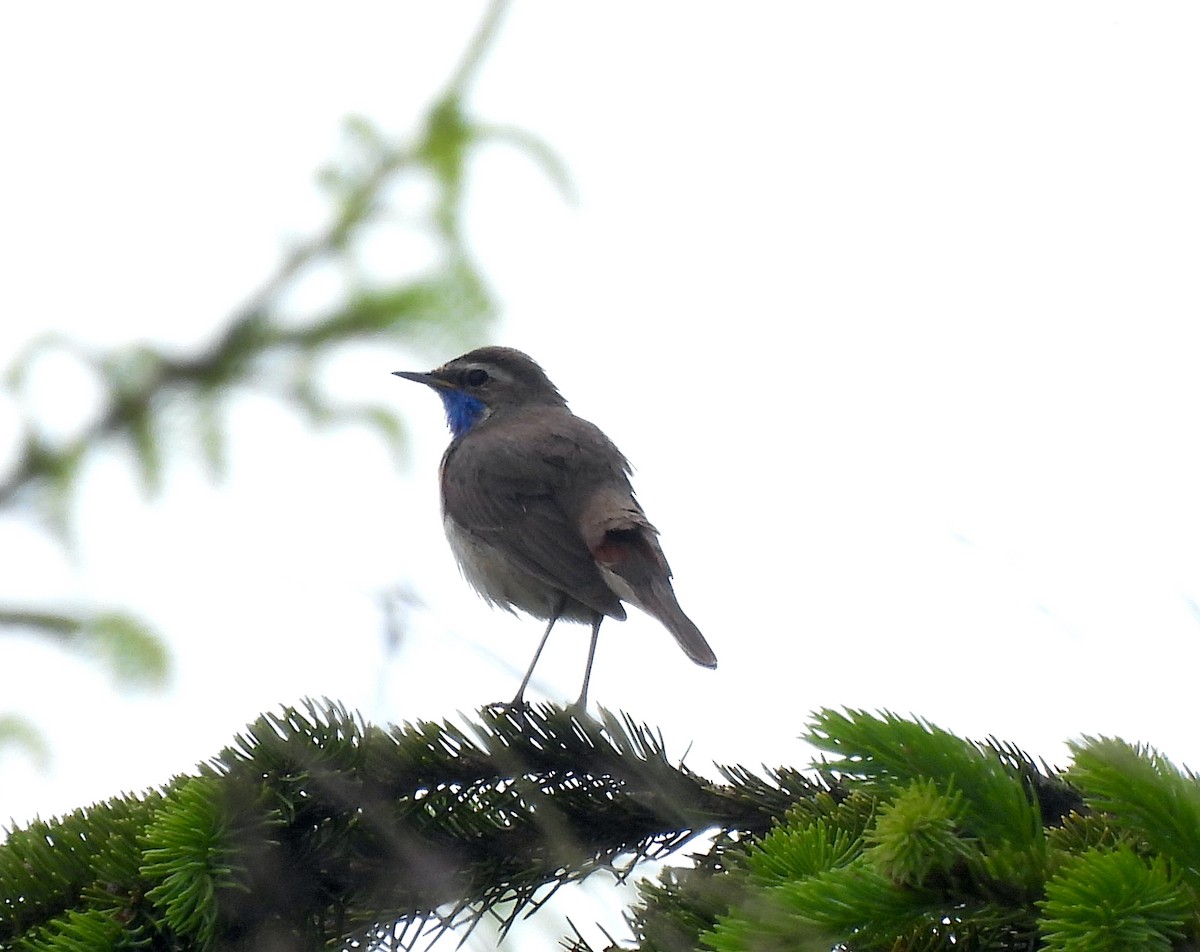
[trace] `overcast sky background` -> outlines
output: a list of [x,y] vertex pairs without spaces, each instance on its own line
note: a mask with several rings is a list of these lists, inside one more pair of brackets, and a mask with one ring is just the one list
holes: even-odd
[[[525,155],[489,146],[471,166],[468,235],[504,313],[492,340],[531,352],[579,412],[605,429],[636,466],[635,483],[675,570],[678,596],[721,658],[716,673],[692,666],[660,627],[642,615],[602,629],[591,700],[661,727],[672,753],[707,774],[713,761],[801,765],[812,754],[797,738],[811,709],[840,705],[918,714],[968,737],[998,736],[1061,764],[1067,739],[1102,733],[1153,743],[1178,762],[1200,767],[1194,712],[1200,641],[1200,352],[1199,11],[1188,4],[822,5],[608,4],[600,8],[529,1],[513,7],[469,101],[475,116],[535,131],[564,158],[580,197],[570,206]],[[24,713],[49,735],[55,760],[45,772],[15,755],[0,758],[0,816],[19,822],[163,782],[212,755],[258,713],[310,696],[331,696],[379,722],[451,716],[512,695],[542,625],[488,609],[461,581],[441,534],[435,471],[447,437],[437,399],[389,371],[428,368],[455,354],[359,349],[332,363],[324,384],[342,399],[388,401],[406,411],[413,454],[403,474],[363,430],[312,433],[271,401],[247,396],[235,404],[229,480],[213,487],[196,463],[173,464],[162,500],[146,504],[127,459],[111,453],[91,468],[79,500],[80,551],[73,565],[39,533],[10,518],[0,524],[4,594],[122,604],[149,617],[168,638],[177,672],[165,693],[121,695],[92,666],[31,640],[0,642],[1,709]],[[273,269],[286,242],[325,220],[313,173],[337,151],[342,117],[357,112],[396,132],[409,128],[449,74],[485,8],[479,3],[211,5],[200,10],[134,4],[7,7],[0,15],[0,66],[6,146],[0,178],[0,354],[51,328],[107,346],[142,338],[194,347]],[[79,368],[48,360],[32,384],[40,415],[65,435],[85,420],[95,392]],[[574,626],[552,639],[531,697],[568,701],[577,693],[587,630]],[[403,581],[424,600],[397,652],[386,652],[377,593]],[[9,446],[15,416],[0,408],[0,445]]]

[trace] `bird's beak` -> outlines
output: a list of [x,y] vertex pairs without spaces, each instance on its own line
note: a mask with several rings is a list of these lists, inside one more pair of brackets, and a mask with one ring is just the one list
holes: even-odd
[[393,374],[405,379],[427,385],[436,389],[445,389],[450,386],[447,382],[431,373],[425,372],[395,371]]

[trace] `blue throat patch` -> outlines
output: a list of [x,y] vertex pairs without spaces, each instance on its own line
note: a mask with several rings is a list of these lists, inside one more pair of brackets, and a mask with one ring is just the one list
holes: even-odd
[[438,388],[437,392],[444,405],[448,424],[454,438],[459,438],[467,432],[486,415],[486,405],[475,397],[460,390]]

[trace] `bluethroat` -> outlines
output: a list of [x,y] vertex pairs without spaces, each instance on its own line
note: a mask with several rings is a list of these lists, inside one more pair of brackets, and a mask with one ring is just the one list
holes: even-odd
[[518,707],[555,622],[561,620],[591,624],[591,639],[578,707],[584,710],[600,625],[605,617],[625,620],[624,600],[662,622],[693,662],[714,669],[718,659],[695,624],[681,610],[671,586],[671,573],[653,526],[634,497],[628,461],[598,427],[574,414],[537,362],[516,349],[488,346],[469,352],[430,372],[396,372],[397,376],[430,386],[443,402],[452,439],[441,461],[440,476],[444,529],[463,575],[486,601],[511,611],[516,607],[548,623],[514,699]]

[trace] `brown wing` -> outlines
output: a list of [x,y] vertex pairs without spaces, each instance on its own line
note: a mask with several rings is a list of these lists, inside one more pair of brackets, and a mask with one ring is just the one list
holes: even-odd
[[579,527],[582,504],[598,487],[615,484],[631,497],[625,459],[596,427],[561,408],[540,407],[482,422],[450,446],[443,466],[442,483],[446,513],[467,531],[502,552],[516,566],[594,610],[618,619],[626,617],[620,601],[604,580]]

